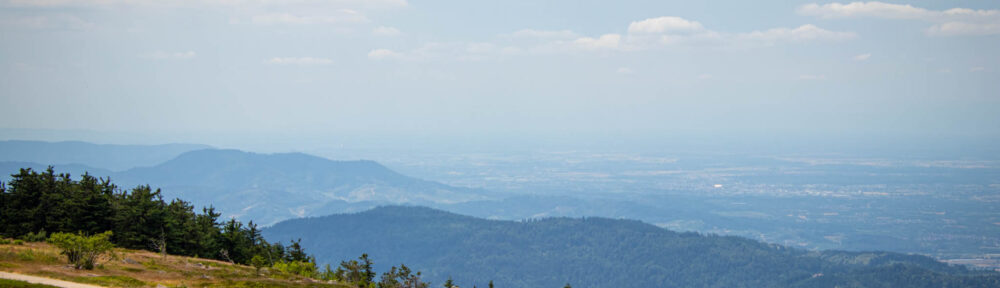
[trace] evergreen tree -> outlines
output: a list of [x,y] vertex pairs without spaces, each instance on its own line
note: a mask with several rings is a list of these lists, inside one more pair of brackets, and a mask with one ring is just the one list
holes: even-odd
[[449,275],[449,277],[443,285],[443,287],[447,288],[451,288],[454,287],[454,284],[452,279]]
[[[269,266],[285,260],[303,263],[302,267],[315,267],[315,259],[303,250],[300,244],[301,240],[294,241],[288,250],[279,243],[273,245],[264,240],[257,225],[250,221],[246,226],[233,219],[224,223],[219,223],[220,214],[212,207],[203,207],[201,213],[195,213],[192,205],[187,201],[176,199],[165,203],[159,189],[154,190],[148,185],[138,186],[128,191],[121,191],[108,179],[97,178],[85,173],[78,181],[73,181],[69,174],[58,174],[50,167],[41,173],[28,169],[21,169],[6,183],[0,183],[0,235],[13,238],[26,238],[44,240],[44,231],[78,233],[89,235],[101,234],[106,231],[112,231],[111,241],[120,247],[161,251],[166,253],[226,260],[248,265],[255,256],[265,259]],[[357,279],[370,281],[374,277],[370,260],[364,263],[369,268],[360,270]]]
[[366,283],[371,283],[374,279],[376,273],[373,270],[373,263],[366,253],[364,253],[359,258],[364,279]]

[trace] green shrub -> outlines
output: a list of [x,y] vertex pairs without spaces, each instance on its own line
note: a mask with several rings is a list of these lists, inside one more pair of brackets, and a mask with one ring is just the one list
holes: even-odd
[[70,263],[77,269],[85,269],[90,270],[94,268],[95,261],[102,255],[107,253],[113,249],[114,245],[108,240],[111,236],[113,232],[108,231],[103,233],[91,236],[86,236],[67,233],[55,233],[49,238],[49,242],[58,247],[63,255],[66,255]]
[[15,245],[23,245],[24,243],[24,241],[19,239],[18,240],[14,240],[13,243]]
[[18,259],[21,261],[34,261],[36,257],[36,254],[34,250],[30,249],[26,249],[21,251],[17,253]]
[[0,245],[4,245],[11,244],[11,240],[4,238],[0,238]]
[[293,261],[288,262],[282,261],[274,264],[272,267],[275,271],[297,275],[310,278],[315,278],[317,272],[317,268],[315,264],[311,262]]
[[260,269],[266,265],[266,260],[260,255],[255,255],[251,260],[251,265],[255,268],[257,276],[258,275],[260,275]]
[[43,229],[36,233],[30,232],[22,236],[21,239],[28,242],[43,242],[47,240],[47,232]]

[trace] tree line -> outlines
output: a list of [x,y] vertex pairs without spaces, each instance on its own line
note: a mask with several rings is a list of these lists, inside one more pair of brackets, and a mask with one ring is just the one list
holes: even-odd
[[252,221],[245,225],[234,219],[223,221],[213,207],[202,208],[200,213],[196,212],[192,203],[179,199],[165,201],[160,190],[143,185],[127,190],[119,188],[109,180],[85,174],[78,181],[71,178],[69,174],[57,173],[50,167],[42,172],[38,172],[31,169],[21,169],[9,182],[0,184],[0,235],[12,238],[45,238],[45,233],[65,232],[92,235],[112,231],[111,241],[118,247],[149,250],[171,254],[215,259],[241,264],[249,264],[252,258],[259,255],[269,266],[282,262],[315,262],[314,258],[304,251],[298,241],[293,241],[287,246],[280,243],[269,243],[262,238],[260,229]]
[[212,207],[204,207],[199,214],[192,204],[180,199],[165,201],[160,190],[144,184],[128,190],[120,188],[107,179],[85,174],[75,181],[69,174],[56,172],[50,167],[41,173],[29,168],[19,170],[8,183],[0,182],[0,236],[35,241],[49,241],[65,250],[70,262],[81,268],[92,268],[93,262],[92,255],[82,253],[100,253],[98,250],[71,250],[65,247],[76,247],[78,243],[109,241],[117,247],[155,251],[166,254],[216,259],[256,267],[258,272],[263,266],[278,271],[318,279],[352,284],[357,287],[400,288],[427,288],[429,283],[421,281],[421,273],[413,271],[408,266],[393,267],[376,282],[373,261],[365,254],[356,260],[342,261],[335,271],[327,264],[324,271],[317,269],[315,258],[303,249],[299,240],[292,240],[290,244],[270,243],[264,239],[258,226],[251,221],[245,225],[234,219],[220,221],[220,214]]

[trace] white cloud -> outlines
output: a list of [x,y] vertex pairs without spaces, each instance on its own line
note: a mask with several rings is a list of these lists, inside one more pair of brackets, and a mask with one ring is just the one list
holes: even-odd
[[614,49],[618,48],[621,40],[621,35],[617,34],[606,34],[596,38],[586,37],[578,38],[572,42],[577,46],[586,49]]
[[372,33],[376,35],[383,36],[396,36],[402,33],[397,29],[393,27],[381,26],[380,26],[373,29]]
[[763,31],[755,31],[738,35],[737,38],[747,40],[772,42],[787,41],[797,42],[801,41],[818,40],[832,41],[850,39],[856,37],[856,34],[851,32],[841,32],[826,30],[810,24],[806,24],[793,29],[787,28],[776,28]]
[[943,10],[933,10],[901,4],[894,4],[879,2],[853,2],[848,4],[832,3],[822,5],[816,4],[808,4],[798,7],[797,12],[802,15],[814,16],[826,19],[861,17],[887,19],[901,19],[936,23],[925,31],[928,35],[937,36],[982,35],[989,35],[1000,34],[1000,10],[977,10],[965,8],[954,8]]
[[302,57],[275,57],[265,61],[266,64],[279,65],[292,65],[307,66],[324,65],[328,65],[333,64],[333,60],[326,58]]
[[679,17],[666,16],[664,17],[652,18],[639,21],[631,22],[627,30],[629,34],[652,34],[672,32],[690,32],[703,30],[704,28],[699,22],[687,20]]
[[521,38],[544,39],[570,39],[580,37],[577,34],[569,30],[542,30],[528,29],[524,29],[509,34],[503,35],[507,38]]
[[140,57],[157,60],[180,60],[191,59],[196,57],[196,53],[194,51],[178,52],[172,52],[156,51],[151,53],[140,55]]
[[871,56],[873,54],[869,53],[864,53],[866,54],[860,54],[853,57],[854,60],[859,61],[864,61],[868,60]]
[[327,24],[350,23],[366,23],[370,21],[366,16],[354,10],[346,9],[340,9],[333,13],[326,15],[313,16],[305,15],[295,15],[288,13],[273,13],[257,15],[251,17],[251,22],[264,25],[285,24]]
[[956,22],[950,22],[946,23],[938,24],[926,29],[927,35],[940,36],[971,35],[989,35],[1000,34],[1000,23],[978,23]]
[[910,5],[892,4],[880,2],[853,2],[848,4],[832,3],[821,5],[813,3],[801,6],[796,10],[800,15],[815,16],[825,18],[862,17],[873,17],[895,19],[916,19],[929,16],[930,11],[922,8],[918,8]]
[[677,17],[666,16],[631,22],[626,28],[626,33],[610,33],[597,36],[581,35],[569,30],[555,30],[523,29],[511,33],[498,35],[492,42],[435,42],[425,43],[420,47],[401,51],[397,50],[379,49],[368,52],[369,59],[388,59],[392,58],[416,61],[439,59],[450,59],[464,61],[477,61],[512,55],[545,55],[592,51],[636,51],[657,49],[669,46],[689,45],[708,47],[753,47],[774,45],[780,43],[845,40],[856,37],[855,33],[825,30],[814,25],[804,25],[794,28],[776,28],[768,30],[745,33],[724,33],[711,30],[697,22]]
[[403,58],[403,55],[397,52],[387,49],[377,49],[370,51],[367,55],[369,59],[379,60],[388,59],[399,59]]

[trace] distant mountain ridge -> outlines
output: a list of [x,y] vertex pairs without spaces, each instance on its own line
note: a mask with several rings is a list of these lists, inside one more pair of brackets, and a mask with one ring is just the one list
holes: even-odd
[[[315,216],[347,211],[358,211],[385,204],[412,204],[431,205],[483,200],[488,199],[482,190],[455,187],[404,176],[376,162],[367,160],[337,161],[301,153],[261,154],[236,150],[202,149],[182,153],[174,158],[152,166],[134,168],[118,172],[76,164],[54,165],[60,171],[70,172],[77,176],[85,172],[98,177],[110,177],[125,189],[147,184],[154,188],[161,188],[165,199],[181,198],[191,201],[197,206],[214,206],[227,217],[235,217],[243,221],[252,220],[257,223],[267,225],[286,219],[307,216]],[[22,168],[44,169],[49,165],[29,162],[0,162],[0,170],[9,175]]]
[[0,161],[26,162],[50,165],[65,165],[74,164],[115,171],[120,171],[136,167],[151,166],[170,160],[185,152],[211,148],[211,146],[198,144],[127,145],[105,144],[98,144],[76,141],[53,142],[14,140],[0,141]]
[[968,271],[961,267],[946,265],[928,257],[885,252],[804,251],[737,237],[674,232],[638,221],[602,218],[552,218],[523,221],[499,221],[476,218],[423,207],[389,206],[358,213],[288,220],[265,229],[262,233],[270,242],[301,238],[303,247],[315,253],[319,262],[336,262],[365,253],[385,264],[404,263],[425,273],[427,279],[437,284],[450,277],[462,286],[483,286],[492,279],[498,287],[559,287],[566,283],[581,287],[995,287],[1000,284],[1000,273]]

